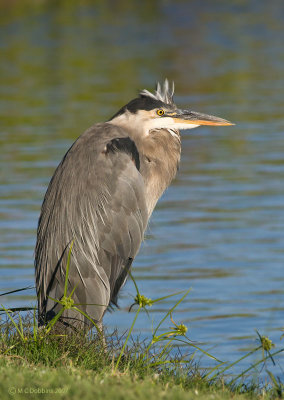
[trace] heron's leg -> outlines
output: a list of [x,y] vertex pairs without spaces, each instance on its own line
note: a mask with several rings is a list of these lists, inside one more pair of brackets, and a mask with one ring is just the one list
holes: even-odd
[[101,342],[103,349],[106,354],[107,350],[107,345],[105,337],[104,329],[103,325],[102,320],[96,323],[97,327],[100,331],[100,334],[98,331],[98,337]]

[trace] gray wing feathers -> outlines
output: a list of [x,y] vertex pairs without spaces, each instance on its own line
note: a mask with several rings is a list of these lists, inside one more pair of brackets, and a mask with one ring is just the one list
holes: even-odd
[[[139,249],[148,219],[146,208],[144,182],[135,162],[138,154],[133,154],[133,141],[128,150],[126,133],[119,128],[107,123],[96,125],[88,130],[77,140],[66,154],[56,171],[51,181],[44,200],[38,227],[38,234],[35,258],[37,291],[39,299],[39,313],[58,311],[58,306],[46,296],[60,299],[63,295],[67,257],[70,242],[74,239],[69,276],[69,292],[77,285],[74,295],[75,302],[82,304],[81,308],[99,322],[111,300],[115,301],[117,289],[116,282],[122,279],[124,268],[128,268]],[[120,137],[125,138],[122,149],[107,151],[109,143],[114,139],[117,144]],[[102,306],[94,306],[90,304],[99,304]]]

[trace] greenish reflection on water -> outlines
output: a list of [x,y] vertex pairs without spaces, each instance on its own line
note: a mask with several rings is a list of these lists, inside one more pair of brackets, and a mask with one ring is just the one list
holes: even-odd
[[[239,349],[253,344],[254,329],[268,333],[278,345],[283,318],[284,203],[283,74],[284,10],[281,1],[265,2],[235,0],[230,2],[194,1],[97,2],[53,1],[24,1],[0,2],[0,105],[1,185],[0,220],[0,262],[1,292],[33,284],[33,253],[36,225],[42,199],[53,170],[75,138],[93,123],[107,119],[142,88],[152,88],[156,80],[166,77],[176,82],[176,102],[181,106],[218,115],[236,122],[235,128],[201,128],[184,134],[181,168],[177,178],[161,200],[153,216],[146,241],[136,261],[134,270],[142,291],[150,298],[192,287],[192,292],[177,313],[177,318],[189,325],[191,339],[215,346],[216,357],[233,360]],[[135,291],[128,282],[121,297],[121,310],[105,316],[110,330],[117,326],[124,332],[133,316],[126,312]],[[26,297],[22,295],[4,299],[7,305],[23,305],[31,302],[32,290]],[[146,316],[138,320],[137,331],[149,336],[151,325]],[[170,303],[166,303],[151,314],[157,320]]]

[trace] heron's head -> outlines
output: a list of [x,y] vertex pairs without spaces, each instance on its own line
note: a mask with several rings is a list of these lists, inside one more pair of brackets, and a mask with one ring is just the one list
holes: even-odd
[[184,110],[177,108],[173,101],[174,85],[170,88],[167,79],[162,88],[159,83],[154,94],[146,90],[141,91],[139,97],[132,100],[118,111],[109,122],[120,125],[131,130],[142,131],[147,135],[153,130],[162,129],[174,130],[189,129],[203,125],[222,126],[233,125],[232,123],[224,119],[210,115],[204,114],[190,110]]

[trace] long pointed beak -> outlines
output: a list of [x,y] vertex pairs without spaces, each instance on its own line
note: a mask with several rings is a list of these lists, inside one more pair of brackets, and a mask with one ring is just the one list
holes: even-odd
[[182,110],[177,110],[177,112],[175,113],[168,113],[167,116],[171,116],[177,124],[178,123],[185,123],[197,125],[204,125],[221,126],[225,126],[234,125],[234,124],[224,119],[215,116],[199,113],[194,111]]

